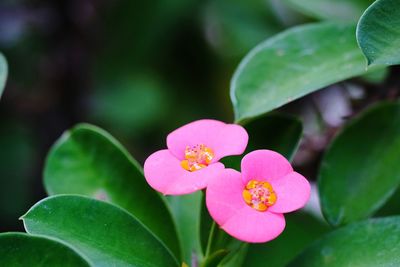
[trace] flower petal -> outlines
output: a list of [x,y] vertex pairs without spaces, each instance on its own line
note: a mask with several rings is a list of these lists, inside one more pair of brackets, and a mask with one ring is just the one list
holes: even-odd
[[285,220],[282,214],[277,214],[269,212],[261,212],[251,208],[245,202],[242,195],[244,187],[240,172],[230,169],[225,169],[218,178],[210,181],[207,187],[206,196],[206,205],[211,216],[221,228],[234,237],[245,242],[266,242],[275,238],[282,232],[285,226]]
[[191,193],[204,188],[207,186],[208,180],[217,177],[224,168],[224,165],[220,163],[211,164],[207,167],[197,171],[190,172],[182,168],[180,164],[180,160],[175,157],[167,150],[161,150],[154,153],[147,158],[144,165],[144,174],[147,181],[152,188],[166,195],[178,195]]
[[272,212],[283,213],[291,212],[305,206],[308,201],[310,194],[311,188],[309,182],[303,176],[296,172],[292,172],[285,176],[280,179],[272,180],[271,184],[275,191],[277,196],[277,202],[268,209]]
[[257,211],[248,206],[246,206],[236,212],[234,216],[233,216],[220,227],[234,237],[240,240],[245,242],[256,243],[261,243],[269,241],[274,239],[284,231],[285,225],[285,217],[281,214],[272,213],[268,211],[264,212]]
[[232,169],[225,169],[218,178],[210,181],[207,187],[206,196],[206,204],[209,212],[213,219],[220,225],[224,224],[227,220],[234,216],[236,212],[247,205],[243,199],[242,194],[244,187],[241,177],[241,175],[239,172]]
[[250,180],[255,179],[261,181],[267,181],[269,182],[282,177],[292,172],[293,170],[290,164],[286,158],[278,153],[270,150],[256,150],[244,156],[241,162],[242,179],[245,184]]
[[204,119],[192,122],[181,127],[170,133],[167,137],[167,146],[173,155],[179,159],[184,159],[184,152],[187,146],[194,146],[199,144],[203,144],[212,149],[215,155],[213,162],[215,162],[224,157],[230,155],[239,155],[243,153],[248,143],[248,134],[244,128],[235,124],[227,124],[223,122],[215,120]]

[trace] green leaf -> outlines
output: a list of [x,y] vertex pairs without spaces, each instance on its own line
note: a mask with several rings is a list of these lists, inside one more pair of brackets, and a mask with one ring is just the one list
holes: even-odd
[[398,215],[400,214],[400,206],[397,204],[400,203],[400,185],[395,192],[393,194],[386,202],[374,215],[374,217],[385,217],[389,216]]
[[[86,124],[80,124],[63,134],[52,148],[48,156],[45,167],[44,176],[46,190],[50,195],[59,194],[79,194],[111,202],[124,208],[132,214],[145,225],[167,245],[179,259],[180,257],[179,243],[174,223],[166,205],[158,194],[147,185],[140,166],[118,142],[109,134],[103,130],[94,126]],[[159,218],[163,218],[161,222]]]
[[249,244],[250,243],[244,243],[242,242],[240,246],[236,249],[230,252],[221,262],[218,266],[219,267],[233,267],[244,266],[243,264],[245,257],[246,257]]
[[200,215],[203,195],[204,194],[200,191],[194,193],[180,196],[166,196],[166,198],[170,207],[175,221],[177,225],[177,228],[181,243],[181,249],[183,253],[183,258],[186,263],[190,265],[193,256],[196,255],[200,261],[203,255],[200,243]]
[[374,64],[380,64],[393,65],[400,64],[400,2],[397,0],[378,0],[371,5],[365,12],[360,19],[357,28],[357,39],[360,47],[367,59],[369,65]]
[[6,82],[6,80],[8,73],[8,69],[6,60],[4,56],[0,53],[0,99]]
[[63,244],[44,237],[33,236],[22,233],[2,233],[0,236],[0,262],[1,266],[14,267],[26,266],[33,267],[61,266],[70,267],[90,266],[79,254]]
[[[66,195],[60,195],[47,198],[37,203],[22,217],[27,233],[46,236],[58,239],[68,244],[87,258],[94,266],[140,266],[147,267],[166,266],[178,266],[177,262],[165,245],[134,217],[122,209],[114,205],[82,196]],[[162,222],[162,217],[157,218]]]
[[303,13],[312,17],[319,19],[327,20],[346,21],[351,21],[356,22],[362,14],[367,7],[374,1],[372,0],[285,0],[290,6]]
[[[206,246],[205,253],[206,261],[214,254],[218,252],[225,251],[225,255],[237,250],[241,246],[242,242],[234,238],[228,234],[216,224],[208,214],[202,214],[202,216],[206,215],[209,216],[212,222],[209,233]],[[201,219],[204,220],[204,218]]]
[[[205,254],[209,246],[209,240],[212,235],[214,230],[215,230],[215,223],[213,219],[211,217],[206,206],[205,194],[204,194],[201,205],[200,218],[200,241],[202,249]],[[236,158],[233,158],[233,160],[227,162],[233,164],[235,164],[238,160],[239,170],[240,168],[240,159],[236,160]],[[233,166],[225,165],[225,167],[229,167],[231,168]],[[216,229],[220,231],[217,232],[223,231],[222,229]],[[225,161],[224,164],[227,163]],[[215,246],[212,247],[215,248]]]
[[289,266],[298,267],[322,267],[326,266],[333,267],[343,267],[360,266],[365,267],[388,266],[400,266],[400,217],[389,217],[381,219],[372,219],[344,227],[328,234],[321,239],[315,242],[306,250],[295,259]]
[[201,265],[201,267],[217,267],[229,252],[226,250],[222,249],[215,252],[206,259]]
[[247,254],[243,266],[262,267],[266,266],[283,267],[285,266],[307,246],[322,235],[328,231],[328,225],[323,223],[312,216],[304,213],[285,214],[286,224],[284,232],[274,240],[268,243],[256,244],[249,244]]
[[357,45],[355,37],[355,27],[351,25],[340,25],[336,23],[324,22],[295,27],[268,39],[256,47],[244,58],[234,74],[231,84],[231,99],[234,107],[236,121],[240,122],[265,113],[303,96],[329,85],[355,76],[361,75],[366,72],[365,59]]
[[329,222],[335,226],[366,218],[372,214],[383,205],[394,192],[400,183],[400,102],[394,103],[381,103],[369,109],[348,124],[336,137],[328,149],[323,159],[318,184],[323,214]]
[[256,119],[249,122],[244,125],[249,135],[249,142],[246,151],[243,155],[226,157],[222,161],[226,167],[233,168],[240,171],[240,163],[243,156],[251,151],[259,149],[270,149],[278,152],[285,156],[288,160],[292,159],[297,149],[302,136],[302,123],[298,118],[291,116],[277,113],[273,113]]

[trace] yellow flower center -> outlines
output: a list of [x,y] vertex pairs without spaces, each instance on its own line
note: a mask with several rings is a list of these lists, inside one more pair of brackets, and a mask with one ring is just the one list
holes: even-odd
[[199,170],[208,166],[211,162],[214,157],[214,153],[212,149],[208,147],[203,144],[199,144],[191,147],[187,146],[185,150],[185,159],[181,161],[181,165],[184,169],[192,172],[195,171]]
[[261,211],[266,211],[267,209],[275,204],[277,200],[277,196],[272,187],[271,184],[265,181],[250,180],[243,191],[242,195],[245,202],[251,207],[256,210]]

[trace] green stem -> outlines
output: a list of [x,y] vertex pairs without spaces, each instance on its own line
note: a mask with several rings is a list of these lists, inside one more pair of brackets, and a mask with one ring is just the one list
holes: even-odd
[[212,247],[214,240],[215,235],[217,231],[216,230],[216,224],[214,220],[212,223],[212,225],[210,231],[209,237],[207,243],[206,251],[205,254],[205,258],[207,258],[212,252]]

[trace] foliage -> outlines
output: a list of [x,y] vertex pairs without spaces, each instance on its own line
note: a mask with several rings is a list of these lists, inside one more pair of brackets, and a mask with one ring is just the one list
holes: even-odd
[[[400,61],[400,2],[393,0],[328,0],[242,1],[157,1],[157,5],[137,4],[122,0],[105,8],[98,14],[107,39],[89,71],[95,88],[88,96],[89,120],[111,129],[121,142],[101,128],[88,123],[80,123],[65,131],[48,152],[43,174],[44,186],[49,196],[36,203],[21,217],[26,233],[9,232],[0,234],[0,266],[176,266],[227,267],[250,266],[400,266],[400,220],[399,211],[397,205],[400,194],[400,92],[397,65]],[[248,146],[243,154],[233,153],[221,160],[225,167],[241,171],[240,163],[245,154],[261,149],[275,150],[283,155],[281,161],[290,166],[289,161],[310,179],[314,192],[304,212],[286,215],[286,230],[276,239],[266,243],[247,243],[233,238],[214,222],[204,192],[175,196],[160,195],[147,184],[141,166],[143,155],[160,147],[165,134],[185,121],[191,121],[200,114],[204,117],[220,116],[227,120],[232,112],[227,104],[218,102],[221,98],[228,99],[228,84],[231,68],[244,56],[232,76],[229,90],[236,124],[243,126],[249,135]],[[1,212],[13,217],[31,199],[26,189],[31,181],[25,177],[38,149],[33,139],[38,136],[11,122],[18,112],[2,120],[2,161],[6,166],[2,172]],[[14,50],[1,45],[0,37],[0,47],[8,60],[0,53],[0,103],[20,96],[11,90],[25,85],[34,88],[35,73],[25,63],[20,70],[30,75],[14,74],[15,65],[24,63],[23,58],[36,58],[34,51],[22,51],[18,59]],[[170,34],[175,29],[195,35],[197,27],[186,27],[181,21],[201,23],[205,41],[213,49],[192,47],[190,42],[181,42],[172,50],[175,37]],[[197,58],[188,57],[198,82],[191,82],[188,70],[181,66],[176,55],[184,55],[186,49],[193,49]],[[216,203],[231,213],[233,197]],[[14,191],[6,192],[10,187],[19,187],[20,198],[10,205]],[[219,77],[214,88],[202,77],[206,74]],[[241,227],[254,226],[253,218],[239,218]],[[216,58],[213,67],[204,64],[206,57]],[[340,123],[333,124],[328,121],[329,116],[336,118],[341,115]],[[270,167],[278,172],[281,164],[276,160]],[[31,40],[20,47],[35,47],[36,42]],[[155,125],[158,134],[147,131],[151,125]],[[326,86],[336,95],[324,95]],[[130,138],[143,141],[130,146]],[[21,101],[18,106],[23,110],[28,101]],[[226,188],[232,187],[233,181],[227,179]],[[179,156],[174,155],[176,163],[183,164]],[[225,82],[225,91],[216,90]],[[361,100],[363,93],[373,97]],[[137,157],[132,157],[128,150],[132,150]],[[221,141],[230,139],[227,134]],[[371,218],[376,215],[388,217]]]
[[400,41],[400,30],[398,26],[400,23],[400,2],[393,0],[378,0],[367,9],[361,17],[357,26],[357,39],[360,46],[368,61],[368,65],[377,64],[395,65],[400,63],[400,57],[398,51],[398,45]]

